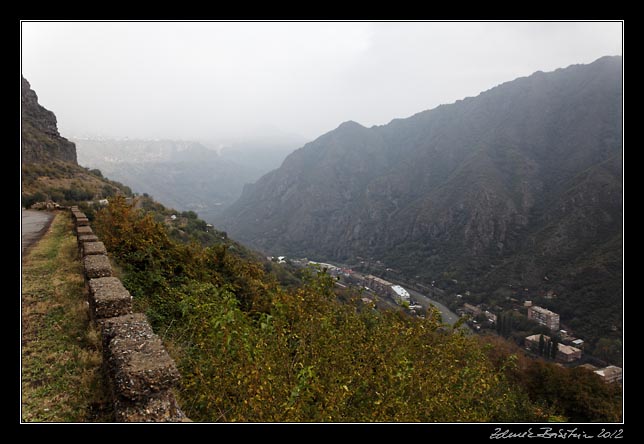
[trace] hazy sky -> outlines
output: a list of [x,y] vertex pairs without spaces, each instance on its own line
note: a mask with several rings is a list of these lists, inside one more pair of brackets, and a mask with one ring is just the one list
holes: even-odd
[[311,140],[350,119],[367,126],[379,125],[479,93],[504,82],[541,70],[548,71],[578,63],[589,63],[602,56],[622,54],[622,22],[138,22],[22,22],[22,73],[36,92],[42,105],[56,113],[60,132],[64,137],[91,136],[204,140],[278,133],[297,134]]

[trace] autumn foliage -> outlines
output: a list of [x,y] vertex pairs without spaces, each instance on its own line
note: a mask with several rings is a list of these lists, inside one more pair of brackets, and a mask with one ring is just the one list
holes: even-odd
[[438,312],[430,311],[424,319],[413,319],[398,312],[383,312],[364,305],[358,296],[343,304],[336,299],[332,278],[324,273],[310,272],[300,287],[289,290],[280,287],[259,262],[237,254],[239,247],[232,240],[207,248],[195,244],[181,244],[170,239],[163,224],[156,221],[150,214],[127,205],[124,199],[114,199],[109,206],[97,213],[95,228],[111,254],[122,268],[123,282],[133,295],[138,309],[145,311],[180,367],[183,379],[179,395],[183,410],[195,421],[256,422],[483,422],[544,421],[550,414],[548,407],[530,400],[527,392],[514,383],[508,368],[514,362],[505,355],[490,358],[484,346],[473,337],[442,324]]

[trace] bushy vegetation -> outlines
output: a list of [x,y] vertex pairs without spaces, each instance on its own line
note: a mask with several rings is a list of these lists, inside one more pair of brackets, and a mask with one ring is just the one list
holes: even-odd
[[183,375],[180,397],[183,409],[195,421],[347,421],[352,422],[395,421],[534,421],[547,419],[547,411],[531,402],[526,393],[509,384],[503,365],[494,366],[475,338],[441,324],[437,313],[429,313],[425,319],[413,319],[397,312],[380,312],[365,307],[357,298],[343,304],[336,300],[332,279],[324,273],[307,276],[303,286],[289,290],[281,288],[260,262],[238,256],[231,241],[207,248],[195,243],[185,244],[171,240],[163,223],[156,221],[153,214],[127,205],[123,199],[114,198],[109,206],[97,212],[94,226],[112,256],[117,259],[123,271],[123,282],[135,298],[135,307],[147,313],[154,327],[164,338]]
[[91,170],[68,162],[52,161],[47,163],[37,163],[23,164],[21,178],[22,206],[27,208],[38,202],[52,201],[62,205],[77,205],[89,201],[112,197],[118,194],[129,196],[133,195],[131,189],[123,184],[105,179],[99,170]]
[[477,337],[494,366],[503,368],[507,379],[512,385],[526,393],[533,404],[541,406],[549,415],[549,421],[591,422],[618,422],[622,420],[622,387],[618,384],[607,384],[591,371],[581,367],[567,368],[539,359],[533,359],[522,353],[517,345],[496,335],[482,335]]
[[[429,312],[424,319],[411,318],[398,311],[381,312],[363,304],[355,294],[343,294],[341,303],[334,289],[333,279],[325,273],[306,273],[300,286],[295,279],[288,288],[278,284],[276,264],[263,264],[241,246],[226,238],[211,246],[179,242],[170,235],[164,214],[173,212],[153,202],[145,203],[137,210],[118,197],[96,213],[95,229],[122,270],[124,283],[135,298],[135,308],[146,313],[180,367],[183,378],[179,395],[184,410],[195,421],[320,422],[454,422],[619,421],[621,417],[621,387],[606,384],[585,369],[568,369],[525,357],[515,345],[497,336],[481,338],[441,324],[438,312]],[[201,229],[199,218],[189,213],[180,215]],[[507,322],[518,322],[509,313]]]

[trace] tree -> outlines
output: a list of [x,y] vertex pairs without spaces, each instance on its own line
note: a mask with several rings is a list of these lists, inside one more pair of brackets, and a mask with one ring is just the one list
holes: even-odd
[[547,339],[544,351],[544,357],[547,359],[549,359],[551,355],[552,345],[552,341],[549,339]]
[[594,354],[598,357],[603,360],[608,361],[614,364],[621,365],[622,361],[621,353],[622,349],[622,342],[618,339],[604,338],[600,338],[597,342],[594,348]]
[[550,408],[554,414],[562,416],[571,422],[619,422],[621,418],[621,391],[618,385],[605,383],[591,371],[579,367],[573,368],[562,368],[549,362],[533,360],[522,373],[522,384],[532,401]]
[[513,325],[513,316],[509,313],[505,312],[498,315],[496,325],[496,330],[499,335],[505,337],[505,338],[509,337],[512,331]]
[[559,341],[557,336],[554,336],[551,341],[551,345],[550,356],[549,356],[552,360],[556,360],[559,347]]

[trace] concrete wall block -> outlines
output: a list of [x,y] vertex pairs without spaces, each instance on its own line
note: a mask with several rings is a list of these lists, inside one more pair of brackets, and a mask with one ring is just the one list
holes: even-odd
[[90,242],[95,242],[99,241],[99,237],[94,234],[83,234],[78,236],[78,241],[79,243]]
[[134,401],[120,398],[116,398],[114,404],[115,416],[116,422],[190,422],[179,406],[174,395],[169,391],[164,391],[147,398],[142,401]]
[[99,237],[94,234],[85,234],[77,236],[79,251],[83,252],[82,251],[83,244],[86,242],[95,242],[99,241]]
[[85,217],[80,217],[76,218],[76,225],[77,227],[84,226],[89,226],[89,219]]
[[110,342],[114,337],[119,336],[125,337],[141,335],[145,337],[152,337],[154,334],[152,328],[149,323],[146,316],[142,313],[133,313],[131,314],[99,320],[97,322],[101,331],[104,353],[108,353],[108,346]]
[[83,256],[94,255],[106,255],[107,251],[103,243],[104,242],[96,241],[94,242],[83,242],[82,248]]
[[137,334],[127,336],[117,335],[113,337],[108,346],[108,366],[109,372],[113,379],[114,390],[118,397],[136,400],[144,399],[155,393],[170,389],[178,384],[180,377],[176,364],[168,354],[159,337],[155,335]]
[[122,284],[118,278],[112,277],[101,277],[103,278],[90,279],[88,283],[90,296],[89,301],[91,314],[93,319],[101,319],[115,317],[130,314],[132,313],[132,297]]
[[76,229],[77,234],[78,236],[85,235],[89,235],[94,234],[93,231],[90,226],[78,226]]
[[116,336],[109,344],[110,359],[108,363],[112,375],[115,392],[120,397],[135,400],[145,399],[155,393],[170,389],[178,384],[180,377],[178,370],[174,362],[167,353],[159,337],[145,338],[123,338]]
[[83,257],[83,263],[86,277],[89,279],[104,277],[108,277],[112,275],[111,265],[107,256],[105,255],[91,255]]
[[[104,245],[93,232],[89,225],[81,225],[77,223],[76,228],[79,248],[83,255],[83,264],[89,290],[90,314],[101,330],[103,357],[103,365],[108,377],[108,385],[111,389],[114,406],[116,422],[190,422],[179,406],[171,389],[177,386],[180,380],[180,374],[173,359],[169,355],[161,340],[153,331],[145,315],[141,313],[132,313],[132,297],[119,279],[111,276],[112,270]],[[75,213],[76,222],[80,215]]]

